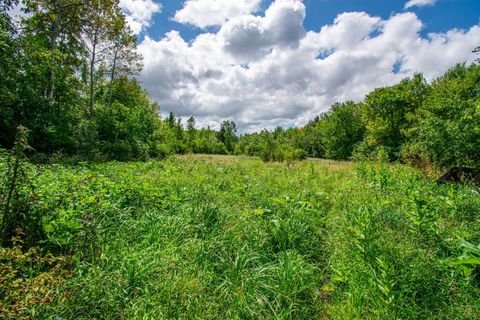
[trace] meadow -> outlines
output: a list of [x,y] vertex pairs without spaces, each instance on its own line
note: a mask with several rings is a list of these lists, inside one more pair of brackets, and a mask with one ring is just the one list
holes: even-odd
[[0,312],[4,314],[0,318],[35,319],[480,319],[480,195],[476,187],[450,184],[439,185],[419,171],[402,165],[324,161],[306,161],[289,164],[265,163],[255,158],[223,156],[187,155],[151,162],[27,166],[35,197],[33,210],[41,216],[44,240],[36,248],[24,249],[20,230],[12,248],[0,248]]

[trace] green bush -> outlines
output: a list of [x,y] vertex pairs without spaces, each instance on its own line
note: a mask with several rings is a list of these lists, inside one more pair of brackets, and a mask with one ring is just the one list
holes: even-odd
[[480,104],[479,100],[480,88],[480,66],[476,64],[468,66],[464,64],[455,66],[444,75],[433,82],[431,91],[418,111],[414,125],[407,131],[411,141],[405,146],[404,153],[406,158],[411,157],[411,151],[415,151],[422,162],[428,163],[439,168],[446,168],[454,166],[477,166],[480,162],[480,154],[478,144],[480,140]]

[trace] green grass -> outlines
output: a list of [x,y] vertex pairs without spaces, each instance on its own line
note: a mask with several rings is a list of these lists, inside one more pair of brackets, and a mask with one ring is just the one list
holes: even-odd
[[35,184],[47,213],[44,218],[48,240],[43,246],[71,257],[73,276],[56,289],[58,298],[41,309],[40,318],[48,319],[56,316],[66,319],[480,319],[480,273],[476,265],[450,263],[465,252],[460,238],[475,244],[480,243],[480,198],[478,192],[469,187],[450,185],[439,186],[412,169],[402,166],[386,166],[324,161],[307,161],[288,167],[281,164],[267,164],[255,159],[241,157],[183,156],[160,162],[66,166],[55,165],[39,168]]

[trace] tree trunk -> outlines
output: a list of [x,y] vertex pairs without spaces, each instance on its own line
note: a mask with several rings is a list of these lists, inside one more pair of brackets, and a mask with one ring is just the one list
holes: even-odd
[[115,47],[114,56],[111,74],[110,78],[109,95],[108,99],[108,103],[109,107],[111,105],[113,90],[113,83],[115,79],[116,66],[119,48],[120,48],[119,44],[117,43]]
[[90,64],[90,94],[89,113],[90,117],[93,116],[94,108],[94,89],[95,91],[94,82],[95,82],[94,78],[95,66],[96,54],[96,50],[98,34],[98,30],[95,30],[92,46],[92,54]]
[[[49,49],[53,57],[55,55],[54,51],[56,48],[56,41],[59,32],[61,20],[61,12],[56,13],[56,21],[53,23],[49,41]],[[47,100],[50,106],[52,106],[54,102],[55,80],[55,74],[54,70],[55,60],[53,60],[51,65],[49,69],[48,81],[47,96]]]

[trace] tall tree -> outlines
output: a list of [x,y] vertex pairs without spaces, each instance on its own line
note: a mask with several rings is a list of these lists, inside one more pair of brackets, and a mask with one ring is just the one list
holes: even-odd
[[72,64],[76,59],[81,48],[79,40],[80,36],[81,27],[84,21],[85,6],[84,1],[78,0],[24,0],[25,10],[30,16],[26,19],[24,24],[27,33],[33,35],[44,43],[44,48],[43,53],[46,57],[47,83],[45,94],[48,103],[51,107],[55,101],[56,84],[64,81],[64,78],[57,79],[58,73],[63,72],[62,68],[65,64]]
[[[12,126],[23,125],[32,130],[30,143],[40,152],[44,152],[72,147],[74,140],[72,136],[72,127],[77,121],[75,113],[78,102],[79,82],[76,75],[82,49],[79,39],[83,2],[71,0],[58,1],[50,0],[23,0],[23,9],[27,14],[20,20],[18,32],[11,33],[15,43],[15,51],[6,50],[4,53],[10,52],[12,73],[13,78],[6,77],[6,83],[12,83],[10,99],[1,99],[12,117]],[[10,127],[8,136],[12,136],[13,131]]]
[[193,147],[193,143],[195,139],[196,133],[196,129],[195,124],[196,126],[196,121],[194,117],[192,115],[191,117],[187,119],[187,123],[188,141],[190,145],[190,147]]
[[234,151],[234,145],[237,139],[236,135],[237,129],[236,123],[232,121],[227,120],[222,122],[218,135],[219,140],[224,144],[226,148],[230,153]]
[[329,112],[325,113],[317,123],[318,130],[321,136],[322,144],[324,152],[324,156],[331,159],[346,160],[350,158],[356,144],[362,141],[365,128],[361,118],[361,111],[362,105],[350,101],[345,103],[337,103],[333,105]]
[[173,112],[170,112],[168,116],[165,121],[166,121],[167,124],[169,128],[173,129],[174,128],[176,123],[175,116]]
[[121,76],[134,74],[141,70],[141,57],[136,51],[136,37],[126,23],[125,15],[120,10],[118,0],[91,0],[86,7],[86,22],[83,26],[82,31],[82,38],[86,49],[88,65],[88,79],[89,113],[91,117],[94,111],[95,95],[97,88],[97,83],[106,78],[109,80],[109,90],[108,103],[112,103],[112,92],[113,84],[117,77]]
[[2,106],[0,109],[0,145],[9,147],[13,147],[13,142],[15,135],[16,119],[18,112],[18,97],[16,87],[20,66],[20,58],[21,54],[19,42],[17,35],[17,29],[7,12],[18,1],[5,1],[0,4],[0,72],[2,76],[2,81],[0,81],[0,99]]
[[189,132],[193,132],[195,131],[195,127],[196,121],[194,117],[192,116],[188,119],[187,120],[187,129]]
[[141,71],[142,67],[142,62],[141,64],[142,57],[136,50],[136,37],[127,25],[124,15],[119,11],[115,11],[115,17],[113,21],[112,27],[109,32],[110,52],[107,63],[110,70],[109,79],[110,86],[109,87],[109,96],[108,103],[111,103],[112,88],[114,82],[118,76],[131,75],[135,75]]
[[115,9],[114,7],[116,0],[93,0],[88,2],[86,13],[86,22],[83,26],[82,31],[82,37],[86,50],[88,65],[88,88],[89,114],[92,118],[94,110],[94,99],[96,83],[98,79],[103,77],[102,71],[98,72],[98,66],[104,65],[106,56],[105,54],[109,47],[109,30],[113,27],[115,20],[114,21]]
[[389,158],[395,160],[399,157],[401,146],[406,141],[405,133],[411,125],[412,119],[418,107],[422,104],[429,89],[430,88],[421,74],[416,74],[410,79],[405,79],[398,84],[390,87],[376,89],[366,97],[362,114],[366,127],[365,139],[361,148],[367,152],[374,152],[381,149],[387,152]]

